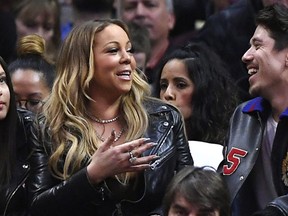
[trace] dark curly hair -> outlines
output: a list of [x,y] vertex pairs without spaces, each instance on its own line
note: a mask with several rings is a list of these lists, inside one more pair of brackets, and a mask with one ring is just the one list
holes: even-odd
[[160,97],[160,80],[162,69],[167,62],[173,59],[179,59],[183,61],[187,68],[188,74],[195,87],[195,88],[192,98],[192,105],[193,114],[185,123],[188,139],[223,144],[224,139],[229,125],[229,119],[239,102],[238,89],[230,77],[226,67],[218,55],[211,50],[205,45],[205,44],[198,42],[200,43],[190,43],[182,48],[175,50],[163,60],[163,63],[158,75],[157,84],[156,82],[154,92],[156,97]]

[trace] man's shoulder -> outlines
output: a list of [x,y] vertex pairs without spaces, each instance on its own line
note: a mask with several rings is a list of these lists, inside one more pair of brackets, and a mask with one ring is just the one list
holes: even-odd
[[250,113],[256,111],[262,112],[268,108],[270,106],[268,101],[261,97],[256,97],[249,100],[241,102],[236,108],[235,110],[240,110],[244,113]]

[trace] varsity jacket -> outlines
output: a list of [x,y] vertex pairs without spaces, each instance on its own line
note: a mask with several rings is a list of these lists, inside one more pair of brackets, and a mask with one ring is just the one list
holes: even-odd
[[[232,216],[249,216],[256,212],[260,215],[288,216],[288,154],[288,108],[280,116],[273,144],[270,161],[271,161],[273,183],[275,187],[278,197],[270,202],[264,210],[257,207],[257,201],[254,195],[255,188],[251,183],[253,176],[253,170],[260,151],[264,132],[267,120],[271,113],[271,106],[264,98],[257,97],[238,106],[235,111],[231,119],[230,126],[223,152],[224,154],[224,160],[219,167],[219,171],[223,173],[224,178],[228,185],[231,194]],[[272,214],[264,214],[269,211]]]

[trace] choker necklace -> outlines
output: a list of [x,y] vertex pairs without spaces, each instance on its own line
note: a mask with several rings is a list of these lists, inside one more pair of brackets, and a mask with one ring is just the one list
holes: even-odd
[[[114,142],[118,141],[121,137],[124,131],[125,131],[124,127],[123,126],[119,133],[115,136]],[[103,134],[102,135],[98,134],[96,130],[95,129],[95,133],[98,139],[99,138],[103,143],[105,140],[106,139],[102,136]]]
[[94,116],[93,116],[90,114],[86,112],[86,115],[92,120],[98,123],[103,124],[107,124],[115,121],[119,119],[119,115],[111,119],[100,119]]

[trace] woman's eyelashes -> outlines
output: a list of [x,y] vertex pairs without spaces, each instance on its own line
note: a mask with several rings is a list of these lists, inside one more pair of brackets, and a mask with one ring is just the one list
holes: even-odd
[[[107,49],[107,53],[117,54],[117,53],[121,51],[121,48],[117,47],[111,47],[113,48],[109,48]],[[125,52],[130,53],[132,53],[130,54],[134,53],[134,49],[132,47],[130,48],[125,49]]]
[[168,82],[163,80],[163,82],[161,79],[160,84],[160,89],[163,90],[167,89],[168,85]]
[[188,86],[187,83],[182,81],[183,82],[180,82],[176,83],[176,87],[179,89],[184,89]]
[[173,85],[174,86],[178,89],[183,89],[187,88],[188,84],[186,82],[182,81],[178,82],[179,81],[174,82],[173,84],[166,81],[162,81],[161,83],[160,81],[160,89],[163,90],[167,89],[169,85]]
[[1,76],[0,79],[0,84],[6,84],[6,76]]

